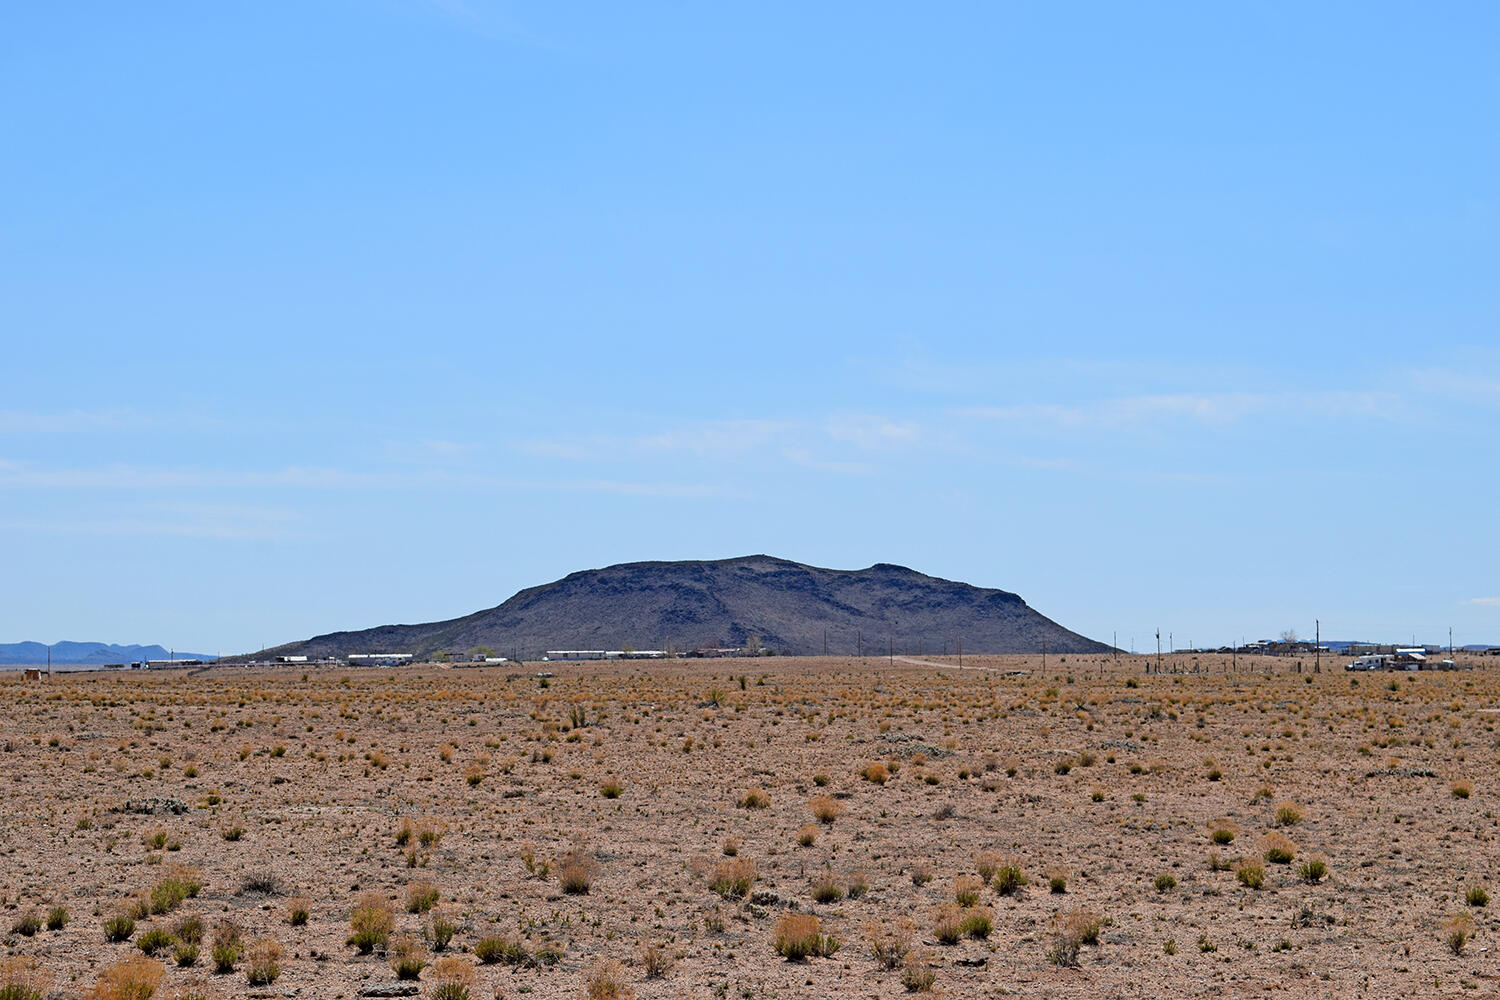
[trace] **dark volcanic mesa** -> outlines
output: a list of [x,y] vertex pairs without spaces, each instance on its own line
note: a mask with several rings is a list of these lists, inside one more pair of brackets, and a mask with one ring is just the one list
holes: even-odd
[[861,637],[866,654],[885,653],[889,642],[899,654],[951,652],[959,639],[973,653],[1027,653],[1042,650],[1067,653],[1104,652],[1110,647],[1068,630],[1030,608],[1017,594],[930,577],[903,567],[881,563],[858,572],[822,569],[762,555],[715,561],[639,562],[574,573],[556,582],[521,591],[501,605],[448,621],[331,633],[267,651],[287,655],[338,656],[353,653],[402,652],[425,656],[445,650],[460,655],[481,646],[505,655],[539,656],[546,649],[581,649],[741,647],[755,639],[772,650],[794,655],[823,653],[825,630],[830,654],[853,654]]

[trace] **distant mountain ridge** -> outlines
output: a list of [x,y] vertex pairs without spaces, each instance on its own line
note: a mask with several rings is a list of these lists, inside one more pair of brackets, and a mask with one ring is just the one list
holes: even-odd
[[452,620],[330,633],[265,651],[272,655],[345,656],[354,653],[405,652],[422,658],[443,651],[459,654],[484,646],[504,655],[534,657],[549,649],[588,649],[742,647],[754,640],[773,651],[793,655],[822,654],[825,634],[830,654],[853,654],[861,645],[866,654],[954,651],[960,639],[966,653],[1030,653],[1045,649],[1059,654],[1109,651],[1110,647],[1069,630],[1035,611],[1014,593],[935,578],[901,566],[881,563],[856,572],[825,569],[762,555],[712,561],[637,562],[578,572],[555,582],[523,590],[500,605]]
[[[171,651],[159,645],[124,645],[95,642],[61,641],[50,645],[51,663],[59,665],[98,665],[158,659],[213,659],[213,655]],[[40,642],[25,641],[14,643],[0,643],[0,664],[15,665],[45,665],[48,661],[49,645]]]

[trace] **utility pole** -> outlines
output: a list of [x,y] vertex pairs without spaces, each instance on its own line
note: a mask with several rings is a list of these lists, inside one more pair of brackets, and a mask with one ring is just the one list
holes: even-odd
[[857,631],[857,656],[862,659],[862,632]]
[[1161,658],[1160,632],[1158,627],[1155,633],[1157,652],[1157,658],[1156,671],[1159,675],[1162,669]]
[[962,641],[961,636],[956,639],[957,645],[958,666],[962,667]]
[[893,639],[888,633],[888,657],[889,663],[892,667],[894,662],[893,653]]
[[1041,667],[1043,675],[1045,675],[1046,665],[1046,647],[1045,638],[1043,638],[1041,644],[1041,652],[1042,658]]
[[1113,658],[1116,665],[1118,665],[1118,655],[1119,651],[1118,642],[1118,635],[1117,630],[1113,632],[1112,640],[1113,638]]
[[1320,652],[1321,648],[1320,635],[1320,620],[1315,619],[1315,673],[1321,673],[1320,660]]

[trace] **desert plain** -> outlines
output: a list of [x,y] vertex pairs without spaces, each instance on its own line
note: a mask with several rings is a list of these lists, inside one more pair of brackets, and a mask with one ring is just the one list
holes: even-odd
[[1500,687],[1496,670],[1346,674],[1341,663],[1246,657],[1142,657],[1040,657],[802,658],[380,669],[252,669],[72,674],[0,680],[0,893],[5,975],[25,989],[5,997],[130,997],[132,974],[157,982],[155,997],[740,997],[1351,997],[1484,996],[1500,993],[1495,937]]

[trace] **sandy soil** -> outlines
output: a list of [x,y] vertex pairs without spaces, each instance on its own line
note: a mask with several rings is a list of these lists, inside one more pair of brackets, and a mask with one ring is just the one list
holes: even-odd
[[[1180,657],[1158,676],[1145,658],[1049,657],[965,657],[965,670],[871,658],[556,665],[546,687],[527,669],[338,670],[313,675],[240,669],[0,681],[4,954],[35,958],[57,997],[81,997],[149,931],[198,914],[208,928],[197,963],[180,969],[166,946],[161,995],[348,997],[397,979],[380,945],[365,956],[349,945],[351,906],[370,892],[391,903],[397,932],[428,933],[435,913],[458,925],[446,952],[475,965],[474,997],[580,997],[597,962],[619,960],[621,986],[641,997],[906,997],[903,972],[932,971],[937,993],[953,997],[1321,996],[1397,997],[1500,994],[1495,911],[1466,901],[1471,885],[1497,890],[1497,672],[1356,675],[1258,658]],[[976,890],[994,925],[987,937],[939,943],[933,914],[990,861],[1017,863],[1028,882],[1012,894]],[[250,986],[243,954],[231,974],[211,974],[208,941],[221,920],[285,948],[275,983]],[[183,865],[196,869],[202,890],[111,944],[102,924]],[[832,956],[786,962],[772,946],[779,918],[811,913],[842,946]],[[710,888],[731,839],[757,874],[746,899],[722,898]],[[915,928],[904,968],[883,969],[867,947],[871,924],[896,934],[907,919]],[[478,964],[475,943],[499,936],[556,962]],[[587,894],[564,893],[556,864],[572,850],[594,878]],[[1098,917],[1098,942],[1080,944],[1072,966],[1066,920],[1075,910]],[[26,916],[66,906],[67,926],[23,935]],[[411,886],[427,882],[441,898],[430,914],[406,912]],[[816,903],[813,883],[823,877],[841,890],[865,881],[863,895]],[[444,832],[437,842],[397,841],[404,819]],[[1445,922],[1467,913],[1474,933],[1455,954]],[[647,977],[644,950],[655,944],[673,961],[663,977]],[[1290,864],[1265,861],[1267,834],[1292,840]],[[1250,889],[1236,875],[1243,860],[1263,866],[1263,886]],[[1326,856],[1327,876],[1314,883],[1298,874],[1314,854]],[[826,794],[838,815],[820,823],[809,804]],[[288,901],[306,898],[308,923],[288,923]],[[893,772],[883,785],[861,776],[876,762]],[[764,790],[766,808],[739,806],[750,788]],[[178,799],[186,812],[132,813]],[[1210,840],[1215,822],[1238,834],[1226,845]],[[432,995],[431,967],[416,983]]]

